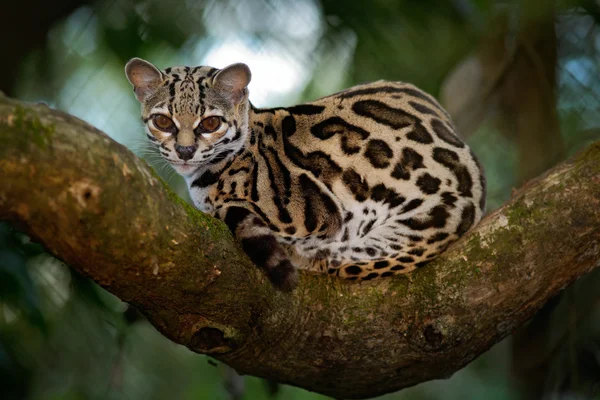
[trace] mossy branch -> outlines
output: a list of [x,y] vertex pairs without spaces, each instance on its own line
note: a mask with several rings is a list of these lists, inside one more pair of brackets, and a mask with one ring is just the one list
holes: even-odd
[[199,353],[209,354],[243,373],[264,377],[340,398],[364,398],[390,392],[428,380],[450,376],[529,319],[549,298],[600,263],[600,142],[589,147],[584,153],[558,166],[516,193],[508,204],[490,215],[475,229],[432,264],[410,275],[359,283],[349,282],[323,275],[301,273],[299,287],[291,294],[278,292],[248,260],[223,224],[189,207],[175,197],[140,159],[99,131],[69,115],[41,106],[32,106],[0,96],[0,219],[10,220],[45,245],[49,251],[126,302],[138,308],[163,335]]

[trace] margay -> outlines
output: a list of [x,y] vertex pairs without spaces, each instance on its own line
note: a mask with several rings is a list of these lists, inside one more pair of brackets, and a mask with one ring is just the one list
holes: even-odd
[[297,277],[294,265],[353,280],[365,280],[408,272],[423,266],[479,221],[485,205],[485,180],[481,166],[467,145],[458,138],[450,118],[435,99],[408,83],[381,81],[357,86],[306,104],[285,108],[257,109],[249,102],[247,88],[251,75],[246,64],[235,64],[220,70],[212,67],[173,67],[161,71],[146,61],[135,58],[126,65],[126,73],[142,106],[142,115],[150,141],[155,144],[166,161],[187,181],[192,199],[198,208],[223,220],[240,241],[244,250],[257,265],[262,267],[275,285],[284,289],[293,288]]

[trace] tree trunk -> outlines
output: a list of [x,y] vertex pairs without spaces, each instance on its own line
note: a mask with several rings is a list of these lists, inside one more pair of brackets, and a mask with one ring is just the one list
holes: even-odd
[[488,119],[497,130],[515,144],[518,155],[517,182],[521,183],[542,172],[563,158],[565,153],[556,106],[556,95],[557,41],[555,27],[554,3],[543,0],[526,0],[518,15],[520,25],[516,27],[510,26],[516,17],[507,10],[499,13],[491,19],[476,52],[460,63],[444,82],[441,92],[442,102],[452,116],[462,137],[470,137]]
[[409,275],[358,283],[318,274],[301,273],[299,287],[291,294],[278,292],[249,261],[223,224],[187,205],[166,188],[147,165],[109,137],[72,116],[41,106],[31,106],[0,96],[0,219],[10,220],[46,246],[49,251],[141,311],[155,327],[167,337],[199,353],[209,354],[241,372],[291,384],[338,398],[364,398],[390,392],[428,380],[450,376],[528,320],[553,295],[585,273],[600,265],[600,143],[593,144],[588,150],[521,189],[507,205],[486,217],[474,230],[428,266]]

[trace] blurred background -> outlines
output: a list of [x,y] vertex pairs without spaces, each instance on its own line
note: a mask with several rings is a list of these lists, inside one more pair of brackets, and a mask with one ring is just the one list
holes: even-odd
[[[207,65],[222,67],[234,62],[247,62],[253,73],[249,96],[256,106],[285,106],[323,96],[355,84],[381,79],[411,81],[440,99],[452,115],[460,131],[484,163],[489,184],[488,213],[510,198],[511,190],[600,138],[600,3],[595,0],[374,0],[368,1],[346,0],[101,0],[3,1],[0,28],[3,56],[0,66],[0,91],[26,101],[43,101],[93,124],[149,162],[182,197],[187,197],[182,181],[147,150],[136,100],[122,70],[132,56],[146,58],[162,69],[174,65]],[[74,272],[6,224],[0,222],[0,399],[281,399],[314,400],[327,398],[288,386],[276,387],[257,378],[236,376],[222,364],[169,342],[125,304]],[[425,383],[381,399],[600,399],[600,270],[586,276],[554,299],[529,323],[448,380]]]

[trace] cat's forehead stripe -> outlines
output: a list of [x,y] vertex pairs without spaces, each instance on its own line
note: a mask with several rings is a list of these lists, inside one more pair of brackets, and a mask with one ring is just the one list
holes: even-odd
[[201,66],[193,67],[184,66],[182,67],[171,67],[164,70],[166,78],[165,84],[169,89],[169,93],[168,108],[171,113],[190,113],[196,115],[200,115],[204,114],[206,107],[204,103],[207,78],[212,77],[218,70],[217,68]]

